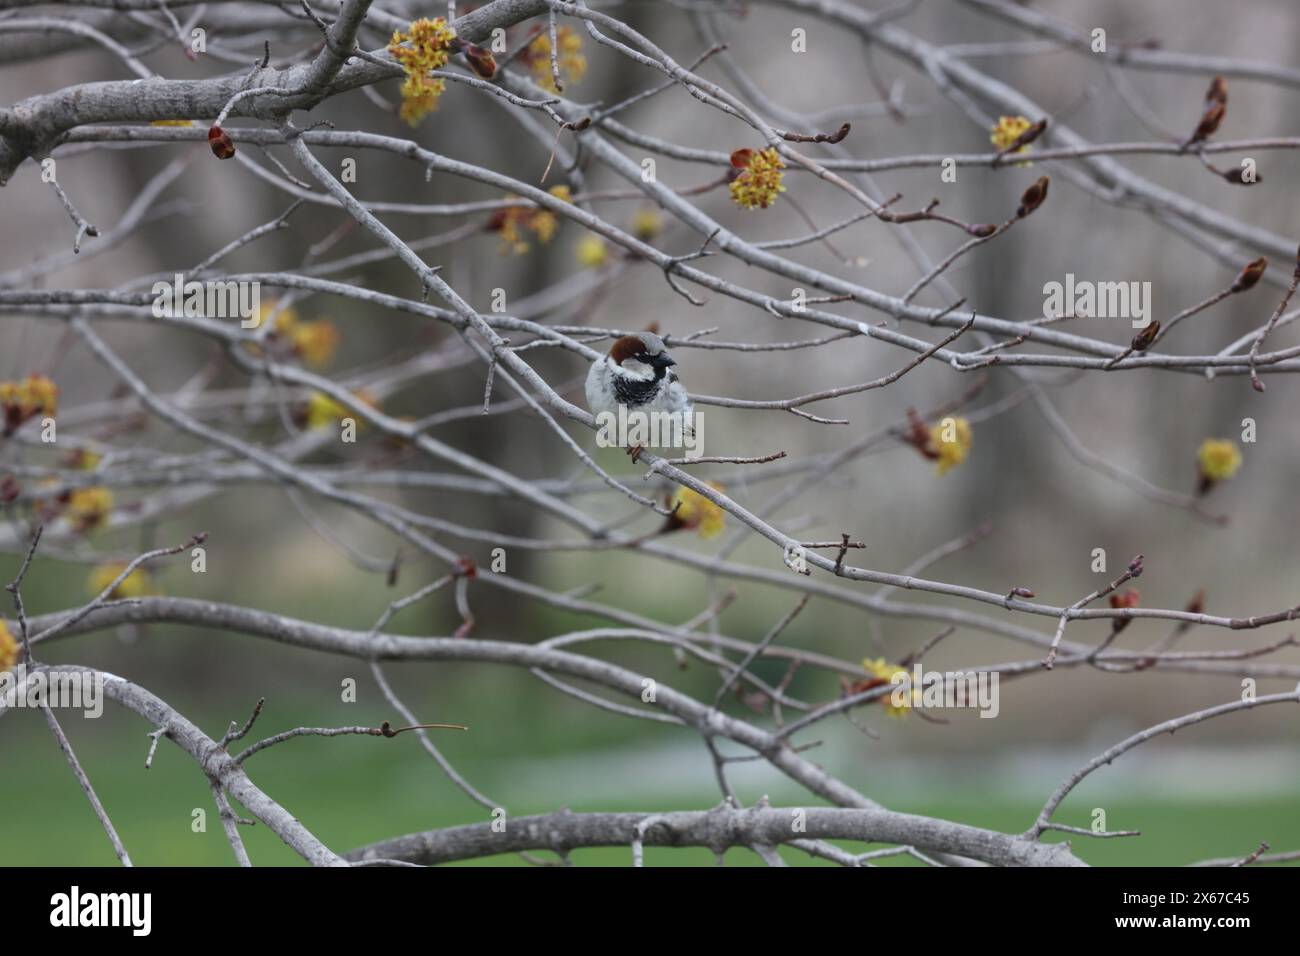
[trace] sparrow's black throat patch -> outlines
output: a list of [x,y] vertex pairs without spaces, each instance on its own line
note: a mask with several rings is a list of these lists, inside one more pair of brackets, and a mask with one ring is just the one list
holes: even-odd
[[657,368],[654,379],[642,379],[619,375],[612,376],[615,396],[619,403],[632,407],[642,405],[653,399],[660,388],[665,369]]

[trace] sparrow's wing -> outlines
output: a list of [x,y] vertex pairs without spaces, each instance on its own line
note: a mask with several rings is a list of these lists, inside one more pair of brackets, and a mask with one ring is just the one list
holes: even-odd
[[588,407],[593,414],[599,414],[610,409],[616,404],[609,379],[609,370],[603,358],[593,363],[589,370],[585,384],[585,391]]
[[669,372],[669,378],[664,390],[664,403],[670,412],[686,413],[691,411],[692,405],[686,390],[675,374]]

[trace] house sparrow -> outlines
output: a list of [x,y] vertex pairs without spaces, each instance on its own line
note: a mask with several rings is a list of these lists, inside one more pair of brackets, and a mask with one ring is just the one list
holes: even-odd
[[[660,336],[648,331],[621,337],[614,341],[608,354],[593,363],[587,376],[585,389],[588,406],[598,420],[606,413],[625,422],[631,420],[633,413],[668,414],[680,423],[681,434],[690,439],[694,432],[692,404],[676,373],[669,369],[677,363],[667,354]],[[639,451],[641,443],[637,441],[632,453]],[[620,407],[626,410],[620,415]]]

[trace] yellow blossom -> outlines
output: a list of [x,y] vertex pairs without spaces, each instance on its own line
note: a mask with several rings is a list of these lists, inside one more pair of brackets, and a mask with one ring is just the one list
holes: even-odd
[[94,471],[98,469],[103,459],[102,454],[87,448],[78,448],[69,454],[64,462],[67,467],[85,471]]
[[10,671],[17,663],[21,654],[21,646],[10,632],[5,622],[0,619],[0,672]]
[[[533,233],[542,244],[548,243],[559,228],[559,218],[549,210],[534,206],[509,206],[496,212],[488,222],[487,230],[498,232],[501,236],[503,251],[512,251],[517,254],[524,254],[530,247],[524,236],[525,230]],[[547,191],[553,196],[565,202],[572,202],[569,186],[558,185]],[[509,195],[506,199],[518,199]]]
[[[709,499],[689,488],[683,486],[678,488],[670,502],[669,509],[675,509],[670,521],[671,526],[695,529],[702,538],[709,539],[718,536],[724,529],[724,519],[725,513],[722,508]],[[708,481],[708,485],[718,492],[724,492],[723,485]]]
[[[304,418],[308,428],[328,427],[347,418],[353,418],[357,423],[358,430],[365,423],[353,413],[351,409],[322,392],[313,392],[309,398]],[[374,398],[362,389],[352,393],[361,402],[373,408],[378,407]]]
[[1242,456],[1236,444],[1230,440],[1206,439],[1199,448],[1197,459],[1200,472],[1203,477],[1214,482],[1230,479],[1236,474],[1242,462]]
[[256,321],[259,328],[274,316],[274,331],[281,335],[288,335],[297,324],[298,318],[296,310],[290,305],[280,305],[279,301],[273,299],[259,305]]
[[318,368],[328,365],[333,358],[339,344],[339,334],[334,325],[327,320],[301,321],[295,309],[288,305],[276,311],[277,303],[273,301],[260,307],[258,317],[259,325],[275,313],[274,330],[275,334],[289,343],[294,353],[308,366]]
[[596,235],[588,234],[579,241],[576,251],[576,255],[580,265],[586,268],[598,268],[604,265],[608,260],[608,249],[603,239]]
[[0,434],[6,435],[14,433],[25,421],[37,416],[52,417],[57,413],[59,390],[56,384],[45,375],[30,375],[22,381],[0,381]]
[[70,492],[64,512],[65,517],[76,531],[84,533],[94,530],[102,525],[106,520],[113,507],[113,495],[109,489],[102,487],[88,487],[74,490]]
[[[581,37],[568,26],[562,25],[556,29],[557,51],[557,64],[563,84],[576,83],[582,79],[587,69],[587,60],[583,54]],[[525,56],[532,70],[535,82],[548,92],[557,92],[551,67],[551,45],[549,31],[543,30],[527,48]]]
[[[990,140],[999,151],[1007,150],[1027,130],[1033,125],[1030,120],[1023,116],[1004,116],[1000,117],[997,123],[991,130]],[[1028,151],[1031,147],[1026,144],[1013,151],[1018,154]],[[1023,167],[1033,165],[1027,161],[1016,165]]]
[[519,207],[510,207],[497,212],[489,222],[489,229],[500,234],[502,245],[502,253],[509,251],[519,254],[525,253],[530,248],[528,242],[524,240],[521,231],[521,227],[526,218],[525,213],[520,211]]
[[[109,595],[110,599],[118,600],[144,597],[159,594],[154,584],[152,575],[142,567],[134,571],[117,585]],[[117,577],[125,571],[128,565],[120,562],[109,562],[97,566],[91,573],[87,581],[89,593],[95,597],[108,588]]]
[[349,416],[349,412],[347,408],[333,398],[321,392],[313,392],[308,400],[306,415],[306,423],[309,428],[319,428],[326,427]]
[[1000,117],[997,123],[992,129],[990,138],[992,143],[1000,150],[1004,150],[1010,147],[1032,124],[1025,116],[1004,116]]
[[57,386],[47,377],[39,375],[28,376],[24,384],[26,390],[25,399],[33,414],[39,414],[53,416],[57,410],[59,390]]
[[408,77],[399,88],[402,100],[399,110],[399,118],[413,128],[426,116],[436,110],[438,98],[443,91],[445,84],[441,78],[425,79],[418,77]]
[[[529,226],[542,243],[548,243],[558,229],[559,221],[556,215],[551,211],[539,208],[534,211]],[[558,185],[548,190],[549,194],[565,202],[572,203],[571,189],[565,185]]]
[[941,475],[964,462],[970,452],[972,444],[972,429],[967,419],[960,418],[946,418],[931,427],[926,448],[927,454],[936,461],[936,472]]
[[399,113],[402,120],[413,126],[436,108],[438,98],[445,88],[444,80],[427,75],[430,71],[440,69],[448,63],[456,34],[443,17],[433,19],[423,18],[413,21],[406,32],[394,31],[388,51],[404,70],[406,77],[401,87],[402,104]]
[[[895,675],[902,674],[910,681],[910,674],[905,668],[888,662],[883,657],[874,659],[868,658],[863,660],[862,666],[872,679],[855,686],[854,691],[859,692],[881,686],[895,684]],[[896,702],[894,691],[891,687],[891,692],[879,698],[887,714],[891,716],[905,716],[913,706],[921,703],[921,690],[913,687],[902,703]],[[898,686],[902,686],[900,677]]]
[[774,147],[758,151],[743,149],[732,152],[731,163],[741,170],[729,184],[730,195],[736,204],[746,209],[764,209],[771,205],[785,188],[782,182],[784,164]]
[[194,125],[192,120],[169,119],[171,120],[160,120],[152,121],[150,125],[157,127],[190,127]]
[[295,327],[290,338],[295,352],[305,364],[313,368],[321,368],[329,364],[337,351],[339,339],[338,331],[331,322],[324,320],[317,320],[300,324]]
[[637,210],[633,218],[632,231],[637,238],[643,241],[648,241],[656,237],[662,229],[662,220],[657,210],[652,208],[644,207]]
[[555,215],[547,210],[537,210],[530,219],[529,226],[543,245],[551,240],[558,229],[558,221]]

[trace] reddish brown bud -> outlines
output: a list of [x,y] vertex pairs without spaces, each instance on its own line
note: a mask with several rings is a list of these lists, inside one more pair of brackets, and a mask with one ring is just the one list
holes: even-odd
[[235,154],[236,150],[232,140],[220,126],[214,125],[208,131],[208,141],[213,154],[219,159],[224,160],[232,158]]
[[16,500],[21,491],[21,487],[16,478],[12,475],[5,475],[0,481],[0,503],[7,504],[11,503]]
[[733,151],[730,155],[730,162],[732,166],[738,169],[743,169],[748,166],[754,154],[754,150],[749,148],[744,148]]
[[841,684],[846,696],[855,696],[878,687],[887,686],[889,682],[882,678],[873,676],[849,683],[846,678],[841,678]]
[[1020,205],[1017,211],[1017,217],[1023,218],[1034,212],[1046,199],[1050,180],[1048,176],[1042,176],[1023,193]]
[[472,579],[477,577],[477,567],[475,562],[471,557],[465,556],[461,556],[454,565],[452,573],[456,576]]
[[497,232],[502,229],[508,217],[509,209],[500,209],[494,211],[485,224],[485,231],[492,232]]
[[1267,257],[1260,257],[1246,265],[1241,271],[1231,288],[1231,292],[1236,293],[1248,290],[1257,284],[1267,268],[1268,262]]
[[930,432],[924,421],[915,408],[907,408],[907,415],[909,424],[908,431],[900,437],[905,443],[914,446],[926,459],[935,460],[940,456],[930,445]]
[[470,67],[476,74],[485,79],[492,79],[496,72],[497,66],[495,59],[490,51],[471,43],[465,43],[462,50]]
[[1187,145],[1200,142],[1216,132],[1226,112],[1226,105],[1222,102],[1211,102],[1207,107],[1198,125],[1189,139]]
[[1002,154],[1014,153],[1038,139],[1047,128],[1048,120],[1043,118],[1025,129],[1006,149],[1002,150]]
[[1112,608],[1133,608],[1138,606],[1140,601],[1140,595],[1138,591],[1130,588],[1121,593],[1111,595],[1109,601]]
[[1142,330],[1132,339],[1131,346],[1134,351],[1139,352],[1143,352],[1147,350],[1154,341],[1160,330],[1161,324],[1158,320],[1152,320],[1147,327]]
[[687,527],[685,522],[679,517],[677,513],[680,507],[680,500],[672,509],[667,516],[663,525],[657,533],[665,534],[677,531]]
[[1207,91],[1206,95],[1205,106],[1207,110],[1212,105],[1217,103],[1226,107],[1227,99],[1227,85],[1224,76],[1215,76],[1212,81]]
[[1262,181],[1262,177],[1256,172],[1247,179],[1247,169],[1244,167],[1235,167],[1227,170],[1222,173],[1223,178],[1228,182],[1232,184],[1250,186]]
[[[1109,600],[1111,607],[1116,609],[1135,608],[1139,603],[1139,592],[1134,589],[1130,589],[1120,594],[1112,594]],[[1131,619],[1126,618],[1113,619],[1111,632],[1117,634],[1129,625]]]

